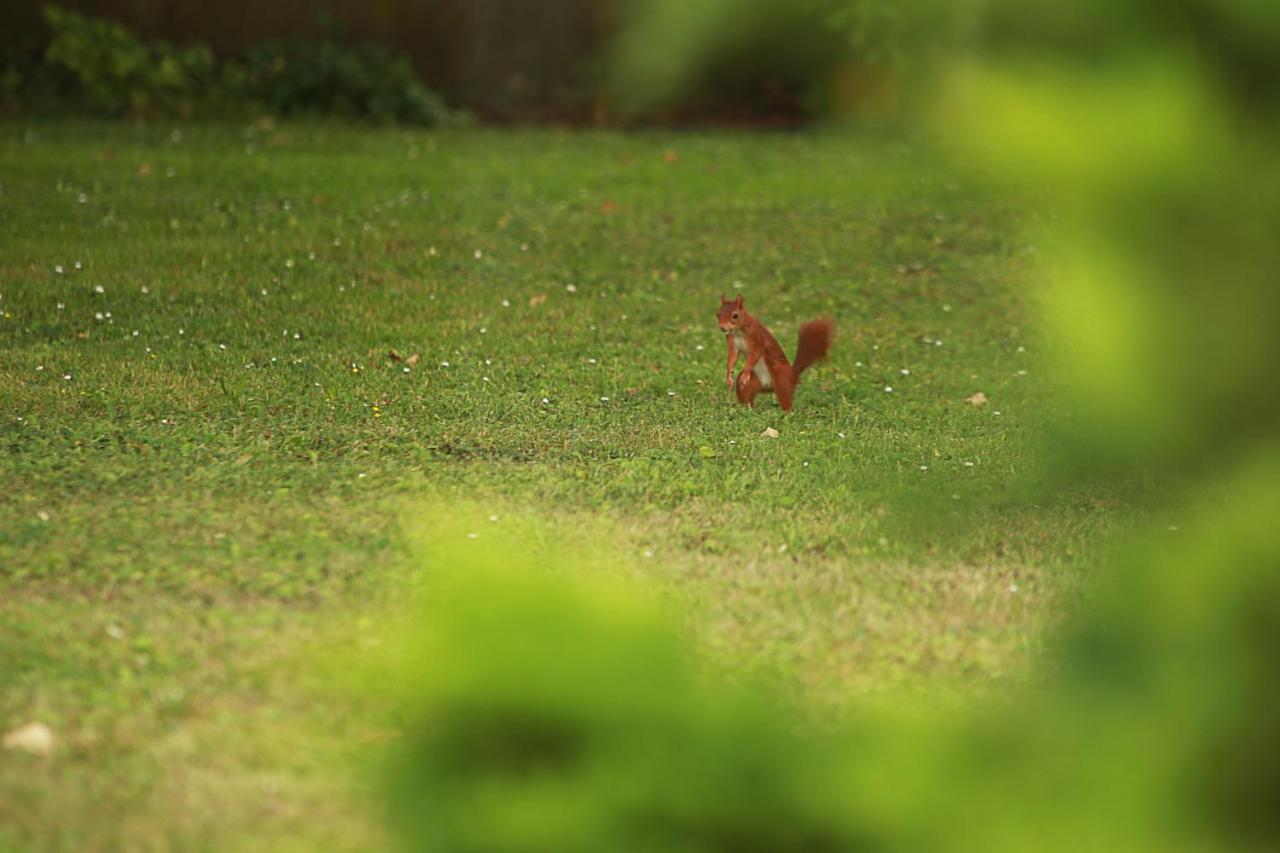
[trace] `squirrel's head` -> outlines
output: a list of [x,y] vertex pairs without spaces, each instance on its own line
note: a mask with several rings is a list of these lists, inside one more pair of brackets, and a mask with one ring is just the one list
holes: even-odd
[[722,293],[721,304],[717,314],[717,319],[722,333],[727,335],[740,328],[745,312],[743,305],[743,299],[740,294],[733,300],[728,300]]

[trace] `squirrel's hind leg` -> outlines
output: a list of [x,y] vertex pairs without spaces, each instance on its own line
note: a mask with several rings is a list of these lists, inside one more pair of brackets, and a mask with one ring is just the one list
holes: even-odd
[[780,364],[772,369],[773,384],[779,405],[784,411],[791,412],[793,405],[794,392],[796,383],[792,367],[786,364]]

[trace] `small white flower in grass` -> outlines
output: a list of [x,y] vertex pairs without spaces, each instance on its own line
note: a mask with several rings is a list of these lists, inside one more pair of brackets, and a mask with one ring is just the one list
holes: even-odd
[[178,332],[179,336],[181,336],[185,335],[185,331],[183,328],[179,328]]
[[100,285],[95,285],[94,290],[96,294],[105,294],[105,289],[103,285],[99,284]]
[[777,549],[777,553],[785,553],[788,549],[788,545],[785,543],[781,543]]
[[82,270],[82,262],[78,260],[74,262],[73,266],[75,270]]
[[488,358],[486,358],[484,362],[486,366],[488,366],[492,364],[492,360]]
[[861,361],[856,361],[854,366],[860,368],[864,366],[863,362]]
[[802,463],[803,468],[804,467],[808,467],[809,466],[809,462],[806,461]]
[[470,539],[477,539],[479,535],[476,533],[472,532],[467,534],[467,538]]
[[570,293],[574,293],[577,292],[577,288],[575,284],[570,283],[565,285],[565,290]]
[[487,327],[480,327],[479,332],[482,335],[487,333]]
[[60,302],[56,303],[56,309],[59,310],[64,310],[65,308],[65,304]]
[[672,397],[676,396],[676,392],[673,390],[668,390],[667,392],[667,396]]
[[1009,593],[1016,593],[1020,590],[1016,583],[1011,583],[1008,588]]
[[436,248],[433,246],[428,247],[428,256],[436,256],[437,252]]
[[1172,532],[1177,532],[1179,529],[1177,525],[1170,525],[1169,527],[1168,525],[1168,530]]
[[597,364],[597,359],[593,357],[589,358],[588,359],[588,363],[593,365]]
[[288,269],[293,269],[295,265],[294,259],[288,258],[285,262],[285,267]]
[[482,381],[487,382],[491,382],[490,377],[486,376],[482,376]]
[[654,556],[654,552],[650,549],[645,549],[641,554],[646,558],[651,558]]
[[1020,353],[1024,353],[1025,351],[1025,346],[1018,346],[1017,348],[1017,352]]
[[104,319],[104,316],[102,312],[95,312],[95,319],[100,321]]
[[308,257],[309,260],[314,261],[316,258],[316,254],[313,252],[309,252]]
[[483,254],[481,250],[477,249],[474,252],[474,258],[478,260],[482,258]]
[[42,365],[37,365],[35,369],[38,371],[42,371],[44,370],[44,366]]
[[132,333],[132,337],[138,337],[140,333],[139,332],[138,330],[133,330]]
[[447,368],[446,369],[450,367],[450,363],[447,361],[442,361],[439,363],[439,367],[443,368]]
[[60,264],[54,266],[54,270],[56,274],[63,274],[64,270],[63,266]]
[[965,467],[974,467],[975,463],[972,461],[966,461],[963,463]]
[[78,196],[78,201],[80,204],[84,204],[88,202],[88,195],[84,193],[80,193]]
[[410,371],[412,370],[408,367],[403,367],[402,369],[405,374],[412,372]]
[[1023,369],[1021,369],[1016,372],[1016,375],[1021,376],[1026,376],[1027,374],[1027,370]]
[[292,336],[294,340],[300,340],[302,336],[300,332],[295,332]]
[[523,243],[519,246],[521,251],[525,251],[527,252],[529,247],[527,243]]
[[341,242],[339,238],[335,238],[332,243],[334,247],[340,246]]
[[838,432],[837,435],[840,439],[844,439],[846,436],[844,432]]
[[890,386],[885,385],[884,390],[887,393],[892,393],[894,389]]
[[105,312],[105,316],[108,320],[112,317],[112,313],[110,311],[106,311],[108,312]]
[[949,304],[944,304],[941,309],[945,312],[949,312],[952,310],[952,306]]
[[149,294],[149,289],[147,286],[143,285],[140,289],[142,294]]
[[700,344],[696,346],[696,350],[698,351],[702,351],[704,350],[704,346]]
[[227,350],[227,346],[224,344],[219,344],[219,349],[223,351]]
[[934,346],[939,347],[943,345],[943,341],[940,339],[934,341]]
[[878,346],[880,345],[876,344],[871,348],[875,351],[878,351],[880,347]]
[[928,471],[928,466],[926,465],[920,465],[919,468],[922,471]]
[[63,379],[69,382],[72,378],[71,374],[63,374]]
[[[152,351],[150,347],[146,347],[145,350],[146,353],[150,354]],[[272,359],[273,361],[275,360],[273,359]]]
[[1003,413],[1002,412],[997,410],[998,411],[994,411],[993,414],[995,416],[999,416]]
[[39,520],[46,523],[51,520],[51,515],[46,511],[42,510],[37,512],[37,516]]
[[266,288],[262,288],[260,291],[260,295],[264,297],[268,296],[268,292]]
[[601,398],[600,396],[600,401],[604,403],[608,403],[610,399],[606,396],[602,396]]
[[492,514],[488,516],[488,520],[491,522],[496,522],[500,519],[499,518],[496,514]]
[[549,405],[549,398],[545,397],[541,399],[541,403],[544,405]]
[[904,368],[900,370],[901,375],[905,376],[910,375],[910,370],[906,368]]
[[367,475],[366,473],[362,472],[357,475],[357,479],[362,479],[366,477]]

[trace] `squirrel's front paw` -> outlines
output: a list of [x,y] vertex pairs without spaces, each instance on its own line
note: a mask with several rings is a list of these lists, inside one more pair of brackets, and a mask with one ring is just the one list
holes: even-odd
[[737,384],[741,387],[745,388],[750,380],[751,374],[745,370],[739,375]]
[[733,389],[735,383],[733,377],[732,373],[726,374],[726,388]]

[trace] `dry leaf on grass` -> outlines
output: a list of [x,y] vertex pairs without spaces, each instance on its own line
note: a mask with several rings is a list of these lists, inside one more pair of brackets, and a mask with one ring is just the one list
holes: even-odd
[[979,391],[964,400],[966,402],[976,407],[980,407],[986,404],[988,400],[986,396],[983,392]]
[[45,724],[38,722],[32,722],[7,732],[3,739],[4,749],[24,751],[34,755],[45,756],[51,754],[54,748],[55,740],[52,730]]
[[539,305],[546,301],[547,297],[547,293],[541,293],[530,297],[529,302],[530,307]]
[[778,438],[780,434],[777,430],[771,427],[767,427],[761,434],[762,437],[771,438]]

